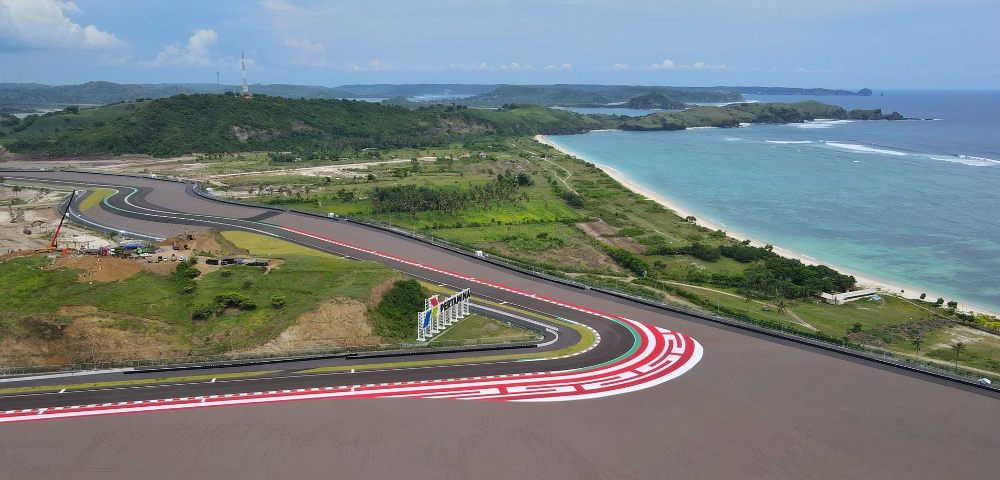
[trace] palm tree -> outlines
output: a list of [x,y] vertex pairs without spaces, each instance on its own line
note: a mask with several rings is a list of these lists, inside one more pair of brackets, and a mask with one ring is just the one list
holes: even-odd
[[779,316],[784,315],[782,314],[787,313],[787,305],[783,298],[780,298],[776,304],[775,303],[776,310]]
[[754,292],[751,288],[745,288],[745,291],[743,299],[747,304],[747,313],[749,317],[750,311],[750,306],[753,301],[755,297]]
[[912,339],[910,343],[915,349],[917,357],[919,357],[919,349],[921,345],[924,341],[924,339],[922,335],[918,335]]
[[15,198],[18,198],[18,191],[19,193],[22,189],[23,188],[17,185],[12,186],[12,190],[15,194]]
[[957,342],[950,347],[956,352],[955,364],[956,372],[958,371],[958,362],[960,353],[966,349],[966,345],[962,342]]

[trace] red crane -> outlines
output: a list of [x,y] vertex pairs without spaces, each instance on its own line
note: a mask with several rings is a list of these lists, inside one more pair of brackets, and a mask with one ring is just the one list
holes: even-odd
[[53,236],[53,238],[50,244],[46,249],[50,251],[56,250],[56,242],[62,226],[67,215],[73,200],[75,199],[76,190],[74,190],[68,202],[64,211],[61,219]]

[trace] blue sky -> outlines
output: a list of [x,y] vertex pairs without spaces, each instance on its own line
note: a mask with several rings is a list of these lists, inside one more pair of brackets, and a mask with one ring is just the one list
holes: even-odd
[[328,1],[304,0],[230,1],[0,0],[0,81],[64,84],[103,80],[127,83],[214,82],[217,70],[226,84],[239,83],[239,53],[247,54],[250,83],[284,83],[333,86],[354,83],[574,83],[688,85],[750,85],[849,88],[1000,89],[1000,5],[994,0],[741,0],[531,0]]

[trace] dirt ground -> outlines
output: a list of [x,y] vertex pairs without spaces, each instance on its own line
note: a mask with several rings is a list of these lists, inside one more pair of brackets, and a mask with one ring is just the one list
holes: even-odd
[[[10,186],[0,187],[0,253],[48,247],[52,234],[58,225],[61,215],[56,208],[61,200],[66,196],[66,192],[59,192],[25,189],[15,194]],[[97,248],[112,244],[109,240],[100,234],[83,228],[70,222],[65,222],[58,241],[60,247],[83,248]],[[23,230],[26,226],[31,230],[31,234],[25,234]],[[16,200],[23,203],[11,205]]]
[[575,224],[587,234],[592,237],[596,238],[605,243],[619,248],[623,248],[637,254],[641,254],[645,251],[645,247],[636,243],[627,237],[604,237],[601,235],[614,235],[619,229],[600,221],[595,222],[583,223]]
[[372,329],[366,314],[367,309],[364,303],[349,298],[339,297],[324,302],[318,309],[306,313],[297,318],[295,323],[265,345],[250,351],[255,352],[273,352],[348,345],[373,345],[386,342],[380,337],[372,335]]
[[67,324],[49,324],[50,328],[58,331],[57,338],[47,340],[34,338],[16,339],[4,339],[0,345],[5,353],[5,366],[52,365],[114,361],[125,361],[133,359],[154,358],[165,355],[172,356],[176,354],[171,346],[174,341],[165,334],[167,328],[160,328],[159,322],[146,319],[130,319],[140,327],[129,330],[116,327],[112,314],[107,314],[92,306],[62,307],[56,314],[67,317],[78,316]]

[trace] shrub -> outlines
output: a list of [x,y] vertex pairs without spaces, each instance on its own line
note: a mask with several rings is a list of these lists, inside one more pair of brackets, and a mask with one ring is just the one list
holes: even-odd
[[286,298],[283,296],[273,295],[270,300],[272,308],[279,308],[283,307],[286,302]]
[[717,262],[721,256],[720,250],[715,247],[695,242],[689,247],[691,255],[699,259],[710,262]]
[[564,192],[561,197],[566,201],[569,206],[579,208],[584,206],[583,200],[578,194],[571,192]]
[[244,289],[248,289],[252,287],[253,283],[253,278],[251,277],[245,277],[242,281],[242,288]]
[[429,295],[416,280],[412,280],[397,281],[385,295],[373,311],[374,328],[376,335],[395,338],[408,338],[416,333],[416,314],[424,309],[424,301]]
[[197,277],[200,275],[200,271],[192,267],[191,263],[186,261],[178,263],[175,269],[174,274],[175,278],[183,280],[184,279],[192,279]]
[[232,274],[233,273],[229,270],[222,270],[220,274],[222,277],[227,278],[231,276]]
[[251,310],[257,308],[257,304],[252,299],[245,295],[237,292],[217,295],[215,298],[215,304],[219,309],[223,309],[233,307],[243,310]]
[[214,313],[215,309],[211,304],[204,304],[194,308],[192,311],[192,319],[206,319],[210,317]]
[[640,276],[644,276],[650,269],[648,263],[643,260],[629,250],[605,245],[605,249],[609,256],[622,266],[630,270]]

